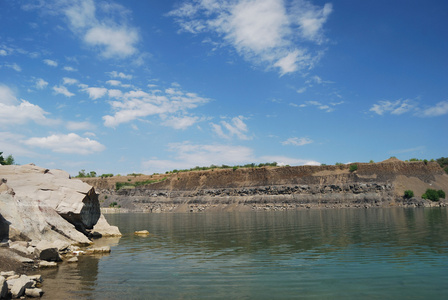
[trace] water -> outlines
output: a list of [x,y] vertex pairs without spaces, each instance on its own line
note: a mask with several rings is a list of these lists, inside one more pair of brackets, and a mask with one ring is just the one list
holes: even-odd
[[[271,212],[182,214],[140,214],[136,213],[105,215],[109,222],[118,226],[123,234],[122,239],[101,239],[102,243],[112,244],[111,255],[91,257],[83,256],[76,265],[62,264],[58,270],[43,271],[45,299],[361,299],[446,299],[448,295],[448,214],[447,208],[417,209],[348,209]],[[134,236],[133,231],[146,229],[152,233],[147,237]]]

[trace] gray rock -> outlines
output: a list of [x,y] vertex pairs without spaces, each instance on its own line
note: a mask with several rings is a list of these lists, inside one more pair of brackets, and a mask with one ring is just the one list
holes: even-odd
[[13,298],[18,298],[24,295],[25,293],[25,289],[32,287],[34,283],[35,282],[27,277],[29,276],[23,275],[21,277],[14,282],[14,284],[11,289],[11,293]]
[[42,276],[39,274],[35,275],[30,275],[28,276],[30,279],[35,281],[36,282],[40,283],[44,280],[42,280]]
[[78,262],[78,258],[77,257],[73,257],[69,259],[66,261],[69,263],[74,263]]
[[0,276],[7,277],[16,275],[15,274],[15,272],[13,271],[2,271],[1,273],[0,271]]
[[59,254],[58,249],[54,244],[46,241],[41,241],[36,245],[35,252],[39,259],[47,261],[61,261],[61,258]]
[[120,236],[122,235],[117,226],[110,226],[104,216],[105,215],[101,215],[98,221],[94,227],[93,230],[93,235],[97,234],[98,236],[105,237],[116,236]]
[[2,276],[0,276],[0,299],[4,299],[8,293],[8,287],[6,279]]

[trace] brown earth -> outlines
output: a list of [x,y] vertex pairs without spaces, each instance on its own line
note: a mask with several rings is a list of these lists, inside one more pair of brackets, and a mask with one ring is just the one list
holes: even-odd
[[[413,190],[416,197],[415,201],[407,203],[411,205],[431,205],[418,198],[429,188],[444,190],[448,195],[448,176],[436,162],[404,162],[397,159],[390,159],[380,163],[352,163],[357,165],[357,170],[350,172],[350,165],[245,168],[237,169],[216,169],[204,171],[194,171],[163,175],[126,176],[106,178],[85,178],[84,181],[94,186],[100,193],[100,201],[105,208],[115,201],[119,205],[130,210],[159,211],[192,211],[190,207],[197,207],[208,210],[221,208],[243,210],[249,205],[253,209],[271,207],[285,209],[315,206],[322,207],[355,207],[367,205],[382,206],[403,205],[404,190]],[[128,186],[115,192],[115,182],[131,183],[148,180],[160,180],[165,178],[165,180],[139,187]]]

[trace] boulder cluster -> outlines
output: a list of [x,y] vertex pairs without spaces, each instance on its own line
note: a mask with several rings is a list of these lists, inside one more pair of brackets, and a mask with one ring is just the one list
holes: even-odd
[[41,297],[43,294],[43,290],[40,288],[42,283],[42,275],[34,275],[30,276],[24,275],[19,275],[12,271],[8,271],[6,272],[0,272],[0,299],[19,298],[24,296],[31,297]]
[[[21,166],[16,165],[0,166],[0,248],[7,248],[10,258],[17,262],[36,268],[55,267],[63,260],[76,263],[78,254],[93,254],[110,252],[110,247],[94,248],[82,248],[92,245],[92,239],[107,236],[122,236],[117,226],[111,226],[101,213],[98,197],[93,187],[79,180],[71,179],[68,173],[60,170],[50,170],[30,164]],[[26,275],[15,277],[8,274],[0,278],[0,284],[2,288],[0,298],[8,297],[8,290],[13,298],[24,296],[37,296],[43,293],[36,288],[30,289],[40,284]],[[5,283],[7,288],[5,293]]]

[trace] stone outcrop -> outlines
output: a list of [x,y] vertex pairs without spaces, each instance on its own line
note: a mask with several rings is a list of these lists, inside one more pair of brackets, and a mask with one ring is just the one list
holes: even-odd
[[[143,186],[123,188],[118,190],[114,188],[120,177],[110,178],[90,178],[85,180],[98,188],[104,207],[114,202],[121,206],[120,210],[154,212],[192,212],[208,210],[245,210],[249,209],[280,210],[318,207],[323,208],[357,207],[420,206],[447,205],[444,201],[434,203],[416,198],[409,200],[403,198],[404,191],[408,189],[413,190],[416,195],[421,196],[427,188],[442,189],[448,193],[448,176],[436,162],[405,162],[393,159],[378,163],[355,163],[358,168],[351,170],[349,165],[246,168],[242,169],[220,169],[170,174],[165,180]],[[161,179],[159,175],[150,176],[146,175],[139,178],[125,178],[121,180],[129,182]]]
[[[79,180],[72,180],[67,172],[59,170],[50,170],[30,164],[21,166],[14,165],[10,166],[0,165],[0,240],[23,241],[33,241],[35,246],[41,239],[50,242],[60,241],[71,244],[90,244],[91,242],[88,237],[101,216],[99,201],[94,188]],[[104,218],[102,226],[106,233],[109,225]],[[117,230],[112,231],[117,235]]]

